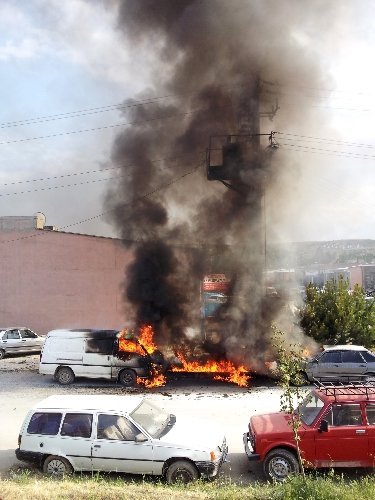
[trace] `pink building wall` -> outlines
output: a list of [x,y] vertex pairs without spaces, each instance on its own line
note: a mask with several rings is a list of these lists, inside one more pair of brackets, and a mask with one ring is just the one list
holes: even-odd
[[131,320],[123,299],[123,284],[125,280],[125,269],[132,257],[132,253],[122,245],[120,240],[41,229],[29,228],[15,224],[12,228],[0,223],[0,326],[26,326],[41,334],[56,328],[121,328]]

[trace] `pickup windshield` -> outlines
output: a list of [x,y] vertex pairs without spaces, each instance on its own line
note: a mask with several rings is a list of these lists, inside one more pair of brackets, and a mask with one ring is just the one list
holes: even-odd
[[297,408],[296,411],[299,415],[302,422],[307,425],[311,425],[314,421],[320,412],[324,405],[324,403],[315,393],[309,393],[306,397],[300,404]]
[[171,425],[171,416],[163,410],[146,400],[144,400],[130,415],[134,422],[138,424],[150,435],[155,438],[160,437],[168,426]]

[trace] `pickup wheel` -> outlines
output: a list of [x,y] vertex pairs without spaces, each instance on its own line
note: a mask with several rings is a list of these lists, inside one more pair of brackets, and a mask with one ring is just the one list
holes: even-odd
[[196,467],[191,463],[185,460],[179,460],[172,463],[167,469],[165,477],[168,484],[181,483],[185,484],[197,480],[199,477],[199,473]]
[[4,358],[5,356],[5,351],[4,349],[0,349],[0,360]]
[[264,461],[263,466],[264,473],[267,478],[272,481],[280,482],[285,480],[289,475],[299,473],[299,465],[295,454],[287,450],[279,448],[281,449],[275,449],[269,452],[266,457]]
[[131,387],[135,385],[137,377],[134,371],[130,369],[125,369],[120,372],[119,377],[118,379],[121,384],[126,387]]
[[43,464],[43,472],[53,477],[62,477],[65,475],[69,475],[73,473],[73,469],[69,461],[62,457],[52,455],[47,457]]
[[62,385],[68,385],[74,382],[75,378],[75,376],[72,370],[68,367],[60,367],[56,373],[55,377],[58,382]]

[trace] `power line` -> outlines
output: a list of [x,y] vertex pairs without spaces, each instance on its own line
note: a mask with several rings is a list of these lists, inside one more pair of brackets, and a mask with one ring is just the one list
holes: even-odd
[[[198,108],[189,112],[178,113],[141,120],[137,120],[132,122],[124,122],[110,125],[79,130],[66,132],[62,132],[54,134],[29,138],[12,140],[0,142],[0,145],[3,145],[16,143],[27,142],[35,140],[45,139],[69,135],[91,132],[95,131],[108,129],[125,126],[132,125],[137,125],[148,122],[173,118],[177,117],[186,116],[200,112],[205,111],[210,111],[210,108]],[[218,108],[222,109],[226,107],[230,107],[229,105]]]
[[[339,139],[335,139],[318,137],[302,135],[293,133],[279,132],[274,132],[274,134],[288,137],[292,137],[297,139],[301,139],[308,142],[326,142],[340,145],[341,144],[347,146],[359,147],[368,148],[374,148],[375,146],[374,144],[367,144],[341,140]],[[289,140],[288,138],[284,140]]]
[[[130,174],[129,172],[122,175],[117,175],[100,179],[96,179],[70,184],[55,186],[42,187],[33,189],[15,192],[10,193],[6,193],[0,194],[0,197],[28,194],[38,192],[42,192],[54,190],[58,189],[62,189],[80,186],[90,184],[107,181],[113,179],[119,179],[128,177]],[[118,166],[113,168],[122,168]]]
[[[137,163],[131,163],[127,164],[119,163],[109,167],[98,170],[89,170],[80,172],[76,172],[47,177],[35,179],[31,179],[19,181],[15,181],[7,183],[2,184],[3,187],[23,184],[27,183],[42,182],[69,177],[77,176],[82,175],[89,175],[98,173],[102,173],[107,171],[116,169],[121,168],[129,168],[133,167],[137,165]],[[193,155],[181,155],[161,158],[153,160],[152,159],[148,160],[153,163],[179,159],[192,156],[193,159],[197,155],[203,154],[199,152]]]
[[[162,184],[148,192],[143,195],[136,197],[129,202],[126,202],[119,205],[125,207],[129,205],[133,205],[135,201],[150,197],[162,190],[167,188],[192,174],[198,171],[202,166],[202,162],[193,169],[179,176],[174,178],[167,182]],[[88,222],[98,219],[118,209],[118,205],[112,209],[106,211],[96,215],[61,227],[63,230]],[[48,234],[48,231],[41,231],[31,235],[23,236],[9,240],[1,241],[2,244],[15,242],[34,237],[43,235]]]

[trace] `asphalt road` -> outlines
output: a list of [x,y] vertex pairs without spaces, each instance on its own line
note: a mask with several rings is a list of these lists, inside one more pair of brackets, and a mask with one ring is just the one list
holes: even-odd
[[13,470],[27,467],[15,458],[14,451],[17,446],[18,433],[26,413],[32,405],[45,397],[55,394],[120,394],[132,396],[146,395],[160,406],[175,414],[189,416],[192,422],[191,433],[197,425],[217,429],[219,433],[226,436],[229,449],[229,463],[224,464],[221,474],[238,483],[248,484],[256,480],[260,481],[264,480],[260,464],[248,461],[243,449],[242,436],[247,429],[249,418],[252,414],[279,411],[281,390],[269,379],[253,378],[246,389],[231,384],[214,381],[207,376],[189,376],[178,374],[169,377],[164,387],[147,390],[143,388],[126,389],[117,384],[104,381],[91,381],[87,379],[79,379],[71,386],[60,386],[49,377],[38,374],[38,356],[12,356],[0,361],[0,477],[6,477]]

